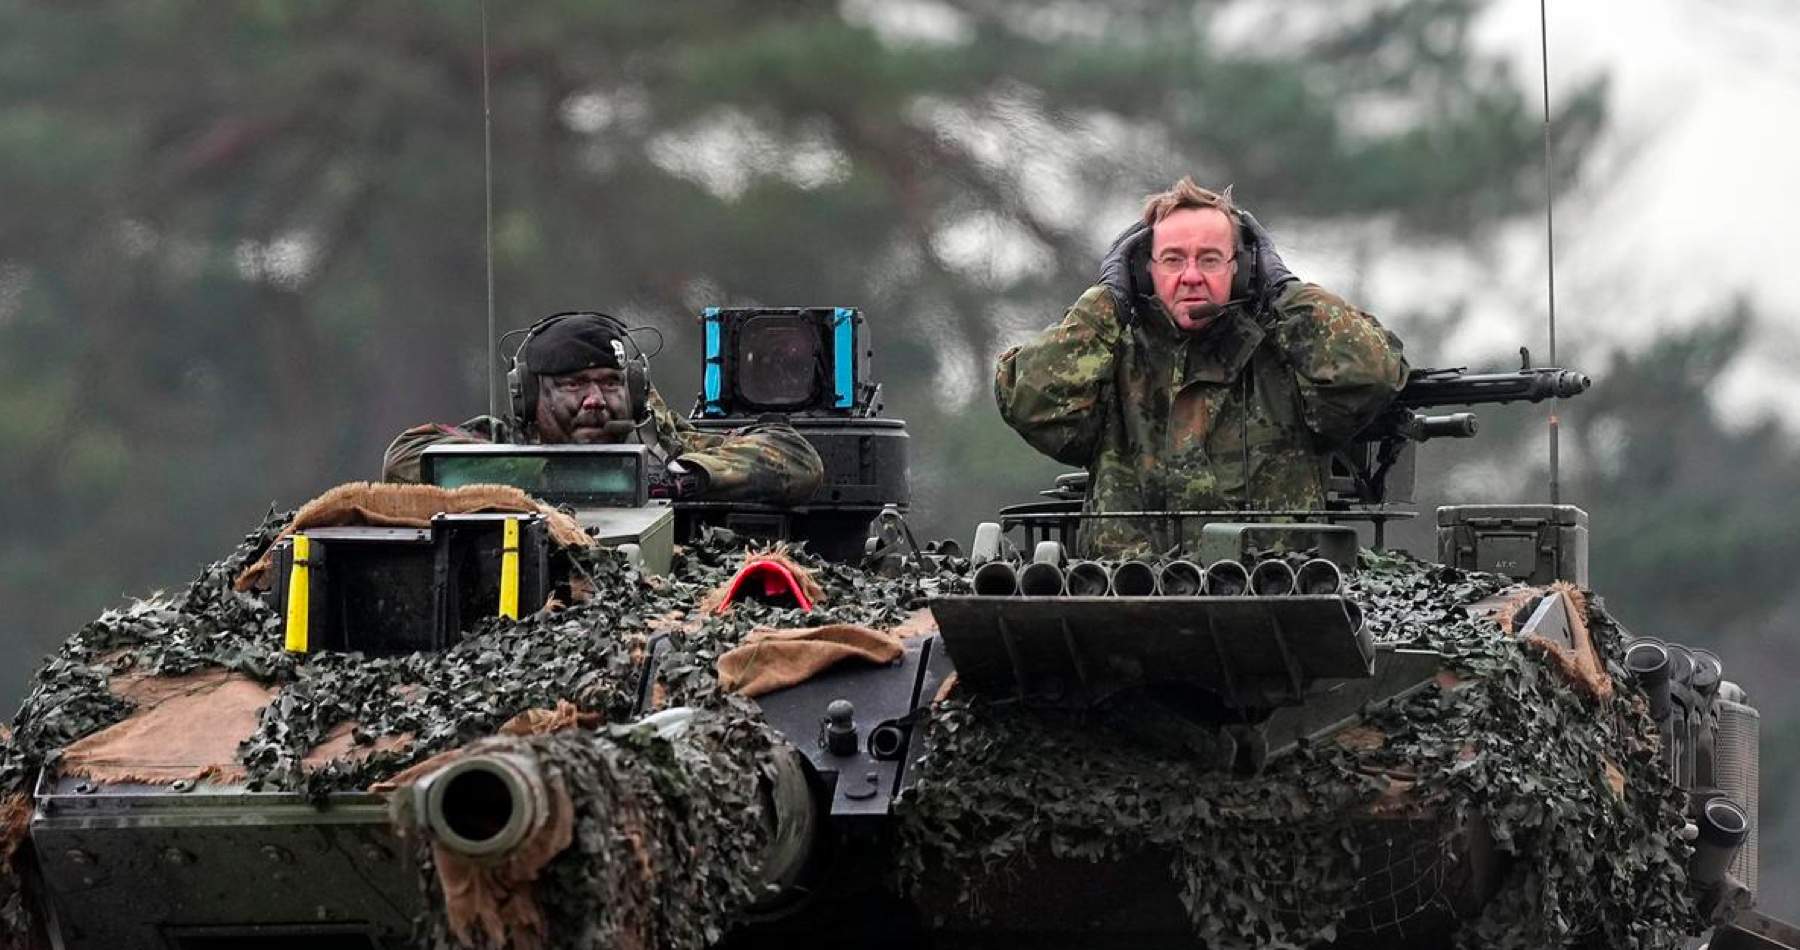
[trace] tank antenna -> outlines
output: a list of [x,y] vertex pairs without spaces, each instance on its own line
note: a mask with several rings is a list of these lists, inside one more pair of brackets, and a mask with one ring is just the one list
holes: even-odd
[[[1553,200],[1554,182],[1552,171],[1550,88],[1547,37],[1547,0],[1540,0],[1540,34],[1542,63],[1543,135],[1548,306],[1549,365],[1559,366],[1557,354]],[[1553,399],[1550,404],[1548,421],[1550,498],[1552,505],[1560,504],[1559,415],[1559,399]]]
[[494,274],[493,229],[492,225],[493,191],[491,129],[490,82],[487,0],[480,2],[482,95],[484,152],[484,232],[486,283],[487,358],[485,362],[487,382],[488,416],[498,417],[496,330]]

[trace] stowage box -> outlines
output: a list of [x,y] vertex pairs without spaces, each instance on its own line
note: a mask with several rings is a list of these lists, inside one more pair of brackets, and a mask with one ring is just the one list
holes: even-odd
[[[448,648],[480,620],[500,613],[503,585],[512,588],[517,611],[534,612],[543,605],[552,587],[549,532],[541,514],[462,513],[436,515],[428,528],[358,526],[309,528],[299,532],[309,543],[303,571],[296,571],[295,539],[284,539],[276,548],[277,573],[268,599],[282,614],[289,648],[309,652],[320,649],[386,655]],[[508,562],[504,534],[507,520],[518,522],[516,559]],[[304,585],[303,611],[293,610],[298,585]],[[512,581],[501,580],[510,570]]]
[[1503,574],[1531,584],[1546,584],[1559,579],[1584,587],[1588,586],[1588,517],[1585,511],[1573,505],[1524,504],[1443,506],[1437,509],[1438,559],[1443,563],[1460,569]]

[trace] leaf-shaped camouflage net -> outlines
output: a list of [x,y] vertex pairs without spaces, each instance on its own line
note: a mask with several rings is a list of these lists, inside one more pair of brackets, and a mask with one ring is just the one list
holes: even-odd
[[[1479,817],[1510,861],[1499,897],[1458,932],[1461,947],[1676,947],[1695,922],[1685,887],[1677,794],[1658,770],[1650,725],[1625,687],[1605,704],[1567,688],[1546,664],[1463,607],[1500,589],[1502,581],[1385,555],[1365,558],[1351,585],[1377,638],[1441,650],[1457,677],[1372,716],[1358,742],[1320,742],[1279,760],[1256,779],[1234,779],[1203,769],[1205,731],[1158,731],[1154,715],[1122,704],[1081,717],[1057,717],[960,698],[937,705],[927,719],[930,753],[899,813],[895,886],[920,893],[958,873],[975,879],[1020,872],[1034,852],[1098,860],[1159,853],[1177,879],[1192,928],[1214,948],[1302,946],[1404,917],[1407,907],[1370,905],[1368,879],[1383,874],[1425,896],[1445,880],[1458,837]],[[214,667],[236,671],[278,689],[239,755],[253,787],[311,792],[365,787],[437,753],[488,735],[518,713],[566,700],[615,724],[633,706],[648,636],[670,633],[657,682],[664,705],[688,704],[716,717],[717,776],[753,768],[756,746],[731,730],[755,718],[717,690],[715,661],[757,624],[789,628],[837,621],[892,628],[936,594],[967,592],[963,565],[893,579],[809,561],[827,597],[812,613],[746,602],[721,617],[693,607],[739,565],[743,553],[722,542],[687,549],[669,578],[644,578],[606,550],[580,554],[579,566],[602,596],[516,621],[490,620],[448,652],[384,658],[323,654],[303,658],[282,651],[278,616],[259,599],[230,590],[231,577],[264,549],[286,518],[274,515],[179,595],[159,595],[107,613],[76,634],[39,672],[0,757],[0,791],[14,796],[66,745],[130,715],[107,681],[131,670],[167,676]],[[688,783],[679,769],[661,769],[657,749],[624,742],[567,754],[576,782],[620,772],[617,755],[643,759],[642,793],[665,798],[683,818],[677,835],[700,854],[739,856],[753,846],[728,787]],[[748,891],[747,867],[667,865],[658,873],[684,875],[687,912],[656,924],[664,946],[698,947],[714,940]],[[585,839],[552,864],[542,885],[557,919],[571,922],[550,945],[598,946],[619,932],[590,886],[606,867]],[[1357,828],[1362,815],[1387,806],[1401,810],[1423,845],[1379,852]],[[360,753],[321,764],[305,757],[345,722]],[[1590,597],[1589,626],[1615,668],[1620,636],[1598,601]],[[2,882],[9,922],[24,923],[17,895]]]
[[[940,703],[930,721],[929,752],[916,789],[904,801],[899,867],[905,887],[939,887],[948,873],[969,883],[1028,874],[1041,856],[1120,862],[1147,853],[1164,854],[1195,932],[1212,949],[1307,947],[1374,927],[1405,928],[1410,917],[1441,912],[1457,871],[1451,860],[1477,817],[1511,861],[1497,898],[1457,931],[1457,947],[1680,947],[1697,922],[1685,885],[1679,796],[1657,765],[1651,723],[1627,697],[1601,704],[1569,687],[1522,645],[1464,607],[1506,587],[1505,579],[1424,564],[1403,555],[1364,555],[1350,586],[1378,640],[1438,649],[1455,673],[1396,707],[1373,711],[1367,723],[1336,740],[1303,746],[1254,778],[1234,778],[1200,766],[1203,736],[1188,739],[1188,754],[1141,741],[1147,729],[1179,742],[1151,707],[1124,703],[1093,714],[1057,716],[974,700]],[[1617,627],[1591,597],[1589,623],[1606,657],[1616,669],[1621,647]],[[1371,813],[1384,813],[1387,832],[1370,841]]]

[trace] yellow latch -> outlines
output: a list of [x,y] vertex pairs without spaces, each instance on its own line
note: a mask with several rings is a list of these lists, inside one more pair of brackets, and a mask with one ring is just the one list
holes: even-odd
[[295,534],[293,538],[292,565],[288,581],[285,644],[285,649],[291,652],[304,653],[309,652],[310,562],[310,540],[305,534]]
[[508,518],[504,520],[500,588],[499,614],[516,621],[519,617],[519,542],[520,522],[515,518]]

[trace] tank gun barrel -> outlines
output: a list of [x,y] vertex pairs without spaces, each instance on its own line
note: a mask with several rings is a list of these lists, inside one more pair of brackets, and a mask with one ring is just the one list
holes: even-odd
[[504,753],[470,755],[449,764],[425,777],[412,788],[413,810],[418,826],[444,847],[473,860],[486,863],[501,861],[549,818],[549,792],[539,765],[533,757]]
[[[392,805],[394,822],[420,830],[441,847],[469,861],[486,866],[502,865],[521,851],[542,845],[541,835],[554,823],[559,795],[565,812],[569,806],[562,779],[552,780],[549,763],[521,739],[508,738],[484,749],[480,744],[403,789]],[[755,870],[770,901],[786,893],[799,881],[819,830],[816,805],[801,754],[790,745],[778,744],[762,769],[745,767],[742,780],[754,786],[753,806],[743,820],[762,824],[766,835]],[[672,743],[691,742],[689,724],[697,714],[692,708],[674,707],[641,719],[630,728],[648,728]],[[595,744],[613,741],[602,732],[588,736]]]

